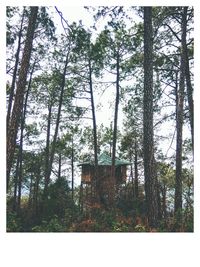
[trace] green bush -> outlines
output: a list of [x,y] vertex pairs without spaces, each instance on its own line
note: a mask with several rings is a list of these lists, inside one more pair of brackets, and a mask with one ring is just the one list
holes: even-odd
[[32,230],[34,232],[63,232],[65,230],[63,225],[59,222],[58,218],[56,215],[48,222],[44,220],[43,220],[41,225],[33,227]]
[[129,232],[130,231],[129,226],[126,225],[126,224],[118,222],[114,222],[113,224],[113,228],[112,231],[115,232]]
[[15,212],[9,212],[11,211],[7,212],[7,232],[20,232],[21,230],[21,222],[19,218]]
[[146,229],[144,225],[139,224],[137,225],[136,225],[134,229],[135,229],[136,232],[146,232]]
[[194,223],[193,213],[193,209],[191,207],[190,209],[186,209],[184,213],[184,227],[186,232],[192,232],[194,231],[193,227]]

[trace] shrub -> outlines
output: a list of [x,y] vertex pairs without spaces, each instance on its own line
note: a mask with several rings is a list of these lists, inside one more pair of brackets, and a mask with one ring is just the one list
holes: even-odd
[[146,227],[144,225],[140,224],[139,224],[137,225],[136,225],[134,229],[135,229],[136,232],[146,232]]
[[64,231],[64,227],[59,221],[57,216],[56,215],[48,222],[44,220],[43,220],[41,225],[33,227],[32,230],[34,232],[62,232]]
[[20,232],[21,230],[21,223],[20,219],[15,212],[13,212],[9,211],[8,213],[7,211],[7,232]]

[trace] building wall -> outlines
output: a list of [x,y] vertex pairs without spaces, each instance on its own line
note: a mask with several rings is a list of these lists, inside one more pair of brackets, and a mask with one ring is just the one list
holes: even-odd
[[[82,182],[88,183],[91,182],[94,176],[94,166],[88,165],[82,165],[82,171],[81,178]],[[120,166],[117,166],[116,168],[115,175],[117,184],[120,184],[126,182],[126,171],[127,167],[124,165]],[[106,183],[106,180],[109,180],[109,178],[111,175],[111,166],[99,166],[99,177],[101,181],[101,182]]]
[[82,168],[81,181],[85,183],[90,183],[92,180],[93,175],[94,177],[94,167],[89,165],[82,165]]

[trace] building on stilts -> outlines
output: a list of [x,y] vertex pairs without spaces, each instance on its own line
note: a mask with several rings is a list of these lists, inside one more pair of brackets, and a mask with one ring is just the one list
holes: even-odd
[[80,201],[80,206],[82,210],[86,210],[92,206],[96,200],[95,196],[98,190],[98,194],[101,205],[107,206],[109,202],[109,195],[111,190],[115,190],[114,191],[117,196],[121,186],[125,185],[127,178],[127,166],[132,164],[129,161],[122,159],[115,158],[115,163],[114,176],[115,184],[114,182],[115,189],[111,188],[111,184],[110,184],[112,173],[112,159],[107,153],[102,153],[98,158],[98,177],[96,177],[97,181],[95,181],[95,165],[93,160],[83,162],[78,165],[82,168],[81,173]]

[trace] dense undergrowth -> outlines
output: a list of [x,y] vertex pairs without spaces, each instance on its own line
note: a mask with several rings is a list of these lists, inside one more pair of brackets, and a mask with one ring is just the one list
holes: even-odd
[[[39,214],[36,219],[26,205],[21,209],[20,214],[8,210],[7,215],[7,232],[193,232],[193,210],[183,210],[182,213],[176,216],[169,214],[166,219],[160,218],[156,227],[149,227],[146,216],[145,218],[143,203],[135,202],[135,209],[128,210],[124,208],[117,208],[110,210],[103,209],[100,205],[94,205],[87,210],[80,212],[77,206],[72,206],[74,207],[65,209],[63,216],[59,216],[57,213],[49,215],[47,214]],[[179,220],[181,215],[181,221]]]

